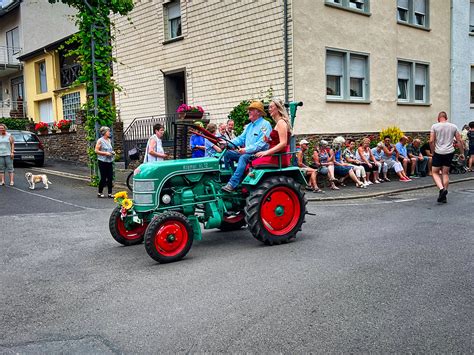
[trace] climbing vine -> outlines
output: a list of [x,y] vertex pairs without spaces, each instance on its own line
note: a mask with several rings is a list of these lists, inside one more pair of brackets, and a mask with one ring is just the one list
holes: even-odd
[[[112,62],[116,60],[112,55],[112,41],[111,28],[112,24],[109,15],[114,14],[127,15],[133,8],[133,0],[47,0],[51,3],[61,2],[77,9],[76,24],[79,30],[66,44],[74,45],[68,55],[76,57],[82,67],[81,72],[77,80],[79,84],[85,84],[87,93],[87,101],[85,107],[85,128],[89,145],[88,152],[91,169],[91,184],[97,184],[96,155],[94,151],[94,143],[96,139],[97,127],[104,126],[112,127],[116,117],[115,109],[112,103],[112,97],[114,89],[120,89],[112,79]],[[94,76],[96,83],[96,94],[94,98]]]

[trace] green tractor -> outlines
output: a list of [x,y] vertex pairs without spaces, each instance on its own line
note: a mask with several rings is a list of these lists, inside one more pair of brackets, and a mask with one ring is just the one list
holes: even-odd
[[[126,246],[138,244],[144,241],[146,250],[150,257],[161,263],[166,263],[180,260],[188,253],[194,240],[202,240],[201,224],[205,230],[217,228],[223,231],[238,230],[246,225],[253,236],[258,240],[268,245],[285,243],[295,238],[305,220],[307,201],[300,184],[306,185],[306,180],[299,168],[294,166],[282,167],[281,163],[277,166],[255,166],[251,173],[246,175],[239,187],[234,192],[226,192],[221,189],[231,177],[233,170],[223,168],[225,151],[213,157],[171,160],[140,165],[135,171],[133,179],[133,201],[129,200],[114,209],[109,219],[109,228],[113,238],[118,242]],[[204,129],[199,129],[199,133],[215,143],[219,140]],[[302,103],[290,103],[290,111],[293,120],[296,110],[296,106]],[[124,202],[125,196],[118,196],[118,202]]]

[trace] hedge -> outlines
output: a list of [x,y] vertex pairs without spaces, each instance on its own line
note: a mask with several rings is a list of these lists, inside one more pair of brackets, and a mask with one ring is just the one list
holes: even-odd
[[27,126],[31,123],[28,119],[8,118],[0,118],[0,122],[1,124],[5,124],[9,130],[27,130]]

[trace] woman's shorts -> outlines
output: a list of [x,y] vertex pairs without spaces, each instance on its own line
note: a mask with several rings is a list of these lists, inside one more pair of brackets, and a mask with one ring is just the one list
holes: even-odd
[[352,166],[343,166],[335,165],[334,167],[334,171],[336,175],[343,176],[347,175],[353,168]]
[[454,156],[454,151],[453,153],[445,154],[439,154],[435,152],[433,156],[432,162],[432,166],[435,167],[450,167]]
[[13,161],[11,157],[9,156],[0,156],[0,173],[9,172],[7,173],[12,173],[14,172]]
[[318,173],[322,175],[327,175],[329,171],[327,167],[325,166],[323,166],[318,169]]
[[396,173],[403,171],[403,167],[401,163],[396,161],[392,159],[390,160],[386,160],[385,163],[387,166],[387,170],[389,170],[393,168]]
[[469,149],[469,154],[467,155],[472,156],[474,155],[474,146],[470,146]]

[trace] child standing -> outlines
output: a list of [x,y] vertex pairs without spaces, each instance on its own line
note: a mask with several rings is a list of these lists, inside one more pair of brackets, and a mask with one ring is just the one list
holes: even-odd
[[469,130],[467,134],[469,141],[469,153],[470,159],[469,157],[468,168],[470,172],[474,171],[472,168],[472,167],[474,163],[474,121],[471,121],[469,124]]

